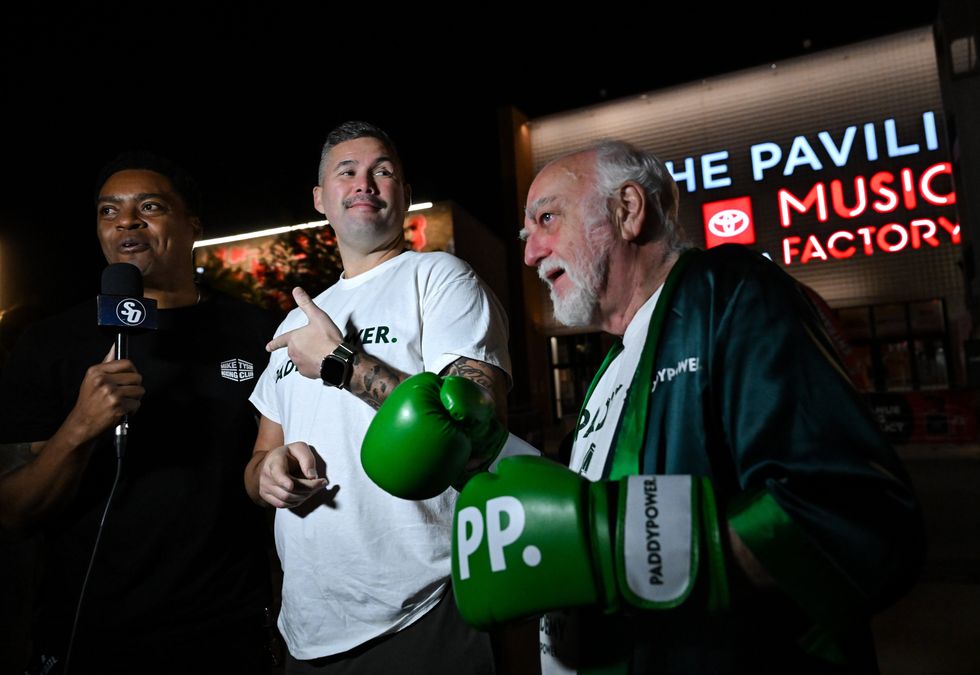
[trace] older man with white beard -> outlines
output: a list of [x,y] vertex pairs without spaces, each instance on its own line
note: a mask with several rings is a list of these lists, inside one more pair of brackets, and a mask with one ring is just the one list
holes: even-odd
[[[538,276],[549,286],[552,304],[556,320],[568,326],[585,326],[592,320],[598,301],[598,289],[608,274],[609,255],[612,243],[611,231],[604,226],[604,214],[594,207],[598,206],[591,203],[585,207],[588,211],[584,246],[569,251],[570,260],[566,261],[556,255],[543,260],[538,267]],[[567,274],[571,287],[565,296],[557,294],[551,280]],[[522,230],[521,237],[526,238],[526,230]],[[536,206],[531,204],[529,211]]]
[[463,618],[480,628],[541,613],[541,654],[543,672],[729,673],[874,672],[878,669],[868,624],[872,613],[903,594],[914,581],[923,561],[923,525],[904,469],[840,367],[821,324],[800,285],[769,260],[738,245],[699,251],[683,242],[678,222],[678,187],[660,160],[625,143],[606,142],[552,162],[541,171],[530,188],[524,229],[525,259],[549,286],[558,320],[569,325],[595,325],[620,338],[591,385],[577,425],[569,470],[541,458],[515,457],[468,481],[457,502],[453,560],[453,587]]

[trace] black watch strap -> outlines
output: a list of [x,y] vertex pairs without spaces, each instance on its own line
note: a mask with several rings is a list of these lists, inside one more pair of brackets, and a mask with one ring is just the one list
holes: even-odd
[[353,346],[345,341],[340,343],[334,351],[326,356],[321,363],[320,372],[320,379],[327,385],[343,389],[348,388],[353,366],[355,352]]

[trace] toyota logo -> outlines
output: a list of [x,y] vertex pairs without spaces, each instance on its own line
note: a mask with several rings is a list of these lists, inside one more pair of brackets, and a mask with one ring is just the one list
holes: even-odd
[[711,216],[708,222],[708,228],[713,235],[722,238],[729,238],[737,236],[746,230],[750,224],[750,218],[744,211],[737,209],[726,209],[718,212]]

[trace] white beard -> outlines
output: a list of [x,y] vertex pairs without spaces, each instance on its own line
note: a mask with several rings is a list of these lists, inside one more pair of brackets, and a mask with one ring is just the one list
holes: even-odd
[[[588,233],[586,239],[589,256],[582,252],[575,252],[574,259],[568,262],[556,257],[549,258],[541,263],[538,268],[539,277],[548,284],[555,318],[559,323],[571,327],[580,327],[589,326],[596,317],[598,309],[598,295],[605,285],[608,272],[609,256],[612,243],[611,233],[608,227],[601,226]],[[557,295],[553,285],[548,282],[547,275],[556,268],[563,269],[573,285],[562,298]]]

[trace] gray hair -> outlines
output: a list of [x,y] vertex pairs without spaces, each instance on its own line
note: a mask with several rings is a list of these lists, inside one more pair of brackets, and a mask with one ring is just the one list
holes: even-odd
[[644,188],[650,207],[658,214],[663,230],[662,238],[671,250],[680,250],[689,246],[678,220],[679,192],[676,183],[664,164],[654,155],[625,142],[613,140],[602,140],[587,150],[595,151],[596,157],[595,169],[597,180],[595,195],[598,202],[595,206],[602,209],[604,214],[610,214],[611,208],[610,199],[625,182],[634,181]]
[[368,137],[378,139],[387,149],[390,153],[399,170],[403,170],[396,148],[392,140],[385,131],[373,124],[361,121],[346,121],[329,132],[322,148],[318,169],[317,184],[322,184],[327,155],[335,146],[347,141]]

